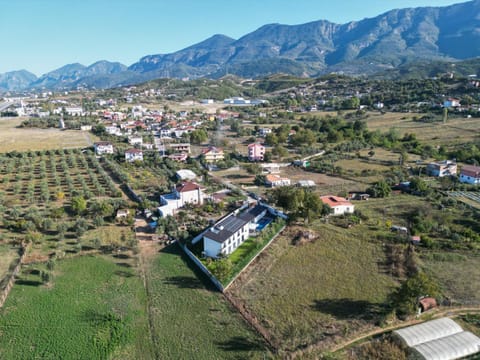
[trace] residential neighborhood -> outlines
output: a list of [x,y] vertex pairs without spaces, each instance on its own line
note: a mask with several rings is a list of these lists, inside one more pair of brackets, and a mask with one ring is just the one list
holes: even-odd
[[[480,153],[478,142],[478,80],[443,76],[422,80],[385,80],[353,78],[343,74],[331,74],[312,79],[277,75],[261,79],[166,79],[105,90],[87,88],[6,96],[9,102],[2,130],[4,152],[0,154],[0,205],[4,209],[0,226],[0,250],[4,256],[5,291],[2,324],[14,332],[19,320],[11,317],[19,306],[25,313],[45,303],[33,299],[46,297],[59,308],[76,312],[55,311],[76,324],[80,318],[92,332],[86,340],[99,344],[106,358],[136,353],[128,358],[142,358],[131,343],[122,348],[121,341],[133,341],[128,336],[108,337],[117,344],[114,353],[100,339],[122,328],[141,338],[149,331],[158,339],[170,339],[172,358],[196,358],[179,352],[189,340],[199,349],[198,336],[208,345],[201,358],[322,358],[332,352],[341,359],[374,359],[378,350],[391,355],[379,358],[400,358],[411,350],[391,333],[397,329],[451,313],[465,327],[477,332],[478,276]],[[77,300],[69,284],[88,284],[87,295]],[[161,340],[156,350],[150,358],[169,358]],[[192,318],[201,333],[185,339],[185,329],[192,330]],[[210,330],[221,328],[226,338],[214,339]],[[29,343],[37,359],[36,344]]]

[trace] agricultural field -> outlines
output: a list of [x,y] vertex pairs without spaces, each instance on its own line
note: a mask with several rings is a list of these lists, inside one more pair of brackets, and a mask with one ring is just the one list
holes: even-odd
[[54,201],[62,203],[65,198],[70,198],[81,191],[86,198],[99,197],[106,197],[118,195],[118,191],[93,154],[82,153],[77,150],[47,150],[49,151],[14,153],[0,155],[0,189],[3,202],[10,205],[16,205],[24,207],[35,204],[40,207]]
[[0,118],[0,152],[45,150],[88,147],[92,146],[97,139],[94,135],[89,132],[85,132],[74,130],[46,129],[28,128],[16,128],[25,118]]
[[472,118],[453,118],[448,120],[446,124],[439,122],[428,123],[413,120],[414,117],[420,118],[425,114],[388,113],[384,114],[370,113],[366,122],[369,130],[379,130],[383,132],[394,127],[402,137],[405,133],[415,133],[418,139],[426,143],[433,145],[441,145],[448,146],[458,144],[462,144],[477,139],[480,135],[479,125],[480,119]]
[[0,358],[7,360],[12,359],[64,359],[68,358],[89,359],[107,359],[111,358],[132,359],[154,359],[153,350],[150,342],[146,306],[146,297],[142,281],[135,272],[135,260],[126,254],[120,256],[85,256],[56,262],[49,284],[43,284],[39,274],[43,269],[42,265],[31,265],[23,268],[18,280],[0,313]]
[[260,337],[252,331],[240,316],[212,286],[209,282],[183,254],[177,245],[172,245],[158,252],[150,249],[150,254],[144,255],[149,299],[149,308],[153,332],[155,355],[157,359],[262,359],[269,354],[268,350]]
[[455,191],[450,191],[452,192],[448,192],[448,196],[449,196],[455,199],[473,207],[480,210],[480,192]]
[[[106,243],[101,239],[93,241],[82,239],[85,234],[104,225],[106,221],[111,221],[117,208],[128,204],[121,198],[122,194],[93,154],[71,150],[50,150],[34,152],[14,152],[0,155],[0,206],[4,210],[1,216],[0,234],[2,241],[9,243],[30,242],[31,246],[27,256],[27,261],[43,261],[53,254],[60,254],[76,253],[85,247],[98,248]],[[82,209],[76,209],[73,203],[76,198],[81,203]],[[88,216],[77,217],[87,210],[88,205]],[[122,227],[123,231],[130,233],[129,229]],[[124,236],[125,240],[130,236]]]

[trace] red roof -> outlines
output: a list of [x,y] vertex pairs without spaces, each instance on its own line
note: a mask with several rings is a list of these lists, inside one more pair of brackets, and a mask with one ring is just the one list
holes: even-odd
[[142,151],[138,149],[132,148],[133,149],[129,149],[125,151],[125,153],[136,154],[141,154],[142,152]]
[[420,299],[419,303],[422,308],[422,311],[426,311],[437,306],[436,300],[434,298],[430,297],[425,297],[421,299]]
[[220,148],[218,148],[214,146],[211,146],[205,149],[203,149],[202,154],[206,154],[211,152],[215,153],[219,153],[224,151]]
[[461,174],[468,176],[475,177],[475,178],[480,177],[480,167],[476,166],[468,165],[466,165],[462,167]]
[[111,146],[112,144],[112,143],[104,141],[100,141],[102,142],[95,142],[94,145],[97,146]]
[[328,205],[332,208],[339,206],[352,206],[352,203],[351,203],[345,199],[346,198],[331,195],[327,195],[325,196],[321,196],[320,198],[322,202]]
[[176,190],[181,193],[184,192],[194,191],[200,189],[201,189],[199,185],[193,182],[187,182],[177,185]]

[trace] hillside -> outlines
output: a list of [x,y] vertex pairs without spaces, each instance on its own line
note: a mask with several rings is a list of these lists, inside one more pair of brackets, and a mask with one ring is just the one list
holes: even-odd
[[138,83],[158,78],[219,78],[227,74],[232,74],[246,78],[256,78],[279,73],[305,77],[312,77],[333,72],[339,72],[351,75],[370,75],[393,69],[398,69],[405,64],[464,60],[480,56],[480,0],[476,0],[444,7],[423,7],[391,10],[376,17],[340,24],[322,20],[296,25],[268,24],[236,40],[219,33],[199,43],[170,54],[156,54],[145,56],[127,68],[121,64],[102,61],[87,67],[80,64],[70,64],[46,74],[28,83],[25,78],[0,82],[0,89],[17,90],[32,88],[60,89],[81,86],[104,88]]

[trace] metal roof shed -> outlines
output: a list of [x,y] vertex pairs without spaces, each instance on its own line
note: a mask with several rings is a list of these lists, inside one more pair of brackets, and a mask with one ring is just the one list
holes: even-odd
[[442,318],[430,321],[398,330],[394,331],[394,334],[398,335],[408,346],[412,347],[422,343],[438,339],[443,337],[452,335],[463,331],[463,329],[454,321],[448,318]]
[[476,353],[480,351],[480,338],[469,332],[464,331],[459,333],[415,346],[413,349],[421,354],[424,359],[429,360],[444,360],[459,359]]
[[411,351],[410,358],[429,360],[450,360],[462,358],[480,352],[480,338],[469,332],[464,331],[456,322],[448,318],[443,318],[430,321],[421,324],[394,331],[393,334],[405,344],[409,346]]

